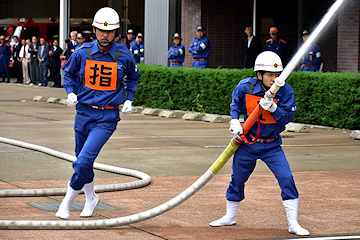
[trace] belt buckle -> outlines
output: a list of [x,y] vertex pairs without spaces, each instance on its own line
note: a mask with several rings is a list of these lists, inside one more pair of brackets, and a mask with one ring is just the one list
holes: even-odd
[[95,109],[99,109],[103,110],[104,108],[105,107],[100,107],[92,105],[90,106]]

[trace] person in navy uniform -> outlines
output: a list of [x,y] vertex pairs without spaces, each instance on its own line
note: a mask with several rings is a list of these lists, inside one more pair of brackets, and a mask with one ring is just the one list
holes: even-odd
[[77,43],[79,43],[75,46],[75,50],[81,46],[85,41],[87,39],[85,39],[83,34],[81,33],[77,33],[76,38]]
[[167,54],[168,58],[170,61],[170,67],[182,67],[182,63],[184,62],[185,54],[185,49],[183,45],[181,44],[181,40],[182,40],[179,33],[174,33],[173,37],[173,41],[174,45],[170,47],[170,48]]
[[271,27],[269,31],[269,34],[271,38],[266,41],[265,47],[265,51],[272,51],[278,54],[280,57],[283,63],[285,64],[287,59],[287,45],[286,41],[280,38],[278,29],[275,27]]
[[254,66],[256,57],[262,52],[263,48],[262,49],[262,44],[259,38],[253,35],[253,29],[251,25],[247,25],[244,31],[247,37],[246,36],[245,43],[245,47],[244,68],[253,68]]
[[130,51],[133,57],[133,59],[135,62],[136,63],[144,62],[144,48],[143,37],[142,33],[138,33],[138,34],[136,37],[135,41],[133,41],[130,45]]
[[[87,199],[84,208],[80,214],[81,217],[91,217],[96,206],[99,202],[99,198],[94,191],[94,175],[93,164],[101,149],[116,129],[117,125],[120,120],[119,111],[119,105],[123,104],[122,113],[132,113],[132,101],[137,87],[138,81],[141,76],[127,48],[123,45],[118,45],[114,41],[120,27],[120,18],[115,9],[108,7],[103,7],[96,12],[92,25],[96,40],[92,42],[86,42],[80,48],[76,49],[63,67],[64,75],[64,87],[68,95],[67,106],[76,106],[76,112],[74,128],[75,132],[75,154],[77,158],[73,165],[74,172],[68,185],[66,194],[55,216],[64,219],[70,219],[70,205],[83,188]],[[124,103],[124,88],[126,93]]]
[[7,83],[10,83],[10,73],[9,64],[11,55],[11,51],[9,45],[6,43],[5,36],[0,36],[0,72],[2,76],[2,81],[0,82],[5,82],[5,78],[7,77]]
[[189,48],[189,51],[192,55],[194,60],[193,67],[202,69],[204,68],[208,68],[208,60],[211,47],[210,41],[209,40],[205,35],[205,31],[202,25],[198,25],[196,29],[196,37],[193,41]]
[[[322,60],[321,55],[321,51],[318,45],[314,43],[308,48],[307,53],[302,57],[301,62],[300,70],[303,71],[311,71],[315,72],[316,71],[320,71]],[[307,30],[304,30],[302,34],[302,38],[304,42],[307,40],[309,33]]]
[[134,42],[135,42],[135,33],[133,29],[129,29],[127,32],[127,36],[128,48],[130,49],[131,44]]
[[[293,120],[293,116],[296,111],[294,91],[288,83],[279,89],[274,99],[264,97],[266,91],[268,91],[283,69],[282,61],[276,53],[269,51],[265,51],[256,58],[254,69],[256,73],[256,77],[251,77],[241,80],[232,93],[232,102],[230,105],[230,114],[232,118],[229,130],[235,137],[244,140],[234,154],[233,159],[231,178],[226,194],[227,208],[225,216],[209,223],[210,226],[217,227],[235,225],[237,212],[239,203],[245,199],[244,189],[246,182],[255,168],[257,159],[260,159],[266,163],[275,176],[281,189],[281,197],[285,208],[288,221],[288,231],[297,235],[310,235],[309,231],[301,227],[297,221],[298,211],[298,199],[299,195],[297,190],[289,164],[281,147],[282,141],[280,133],[285,130],[285,125]],[[245,121],[251,114],[251,113],[259,104],[263,110],[258,122],[254,124],[247,135],[243,135],[243,129],[239,120],[240,115],[244,114]]]

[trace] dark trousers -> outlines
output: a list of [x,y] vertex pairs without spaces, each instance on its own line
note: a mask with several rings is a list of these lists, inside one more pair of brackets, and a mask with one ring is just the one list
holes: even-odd
[[60,66],[58,67],[53,67],[52,65],[51,70],[54,83],[54,85],[52,86],[57,87],[61,87],[61,81]]
[[40,64],[40,82],[43,86],[47,86],[48,84],[48,79],[47,75],[48,73],[48,69],[49,65],[47,64]]
[[39,71],[39,67],[38,62],[36,58],[31,58],[30,65],[30,75],[31,81],[33,84],[37,84],[37,82],[38,82],[40,78],[38,77],[40,76]]
[[23,79],[22,66],[22,62],[19,61],[15,59],[14,62],[14,66],[16,74],[17,79],[17,83],[23,83]]

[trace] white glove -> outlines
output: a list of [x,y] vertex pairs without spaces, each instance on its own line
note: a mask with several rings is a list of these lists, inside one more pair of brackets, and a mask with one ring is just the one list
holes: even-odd
[[123,105],[122,110],[123,113],[126,114],[130,114],[132,111],[132,101],[128,100],[126,100]]
[[242,135],[243,133],[243,129],[240,123],[240,120],[238,119],[232,119],[230,122],[230,124],[229,131],[235,135]]
[[274,101],[273,103],[273,99],[268,99],[262,98],[259,103],[261,107],[265,110],[269,111],[273,113],[277,109],[277,105]]
[[78,102],[77,99],[77,95],[73,93],[69,93],[68,95],[67,102],[67,106],[74,107],[77,103]]

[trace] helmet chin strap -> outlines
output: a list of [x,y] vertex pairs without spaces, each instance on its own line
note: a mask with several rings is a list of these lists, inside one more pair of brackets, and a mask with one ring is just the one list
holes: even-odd
[[[113,43],[115,39],[115,37],[114,38],[111,42],[100,42],[97,38],[98,44],[102,47],[106,47],[104,48],[111,46]],[[116,29],[115,34],[115,36],[118,34],[118,29]],[[96,34],[95,35],[96,37]]]
[[102,47],[108,47],[112,44],[114,40],[111,42],[99,42],[98,40],[99,45]]
[[265,92],[269,90],[271,88],[266,86],[265,86],[263,82],[262,78],[263,80],[263,74],[265,73],[261,72],[260,72],[262,79],[259,79],[259,77],[257,77],[258,81],[260,81],[261,86],[262,88]]

